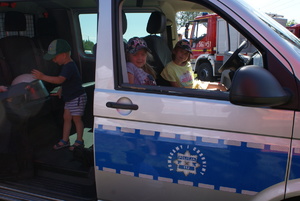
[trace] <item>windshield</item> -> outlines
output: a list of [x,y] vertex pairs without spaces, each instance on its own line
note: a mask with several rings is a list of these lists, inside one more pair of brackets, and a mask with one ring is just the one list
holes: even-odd
[[298,38],[285,27],[280,24],[272,18],[266,14],[258,10],[257,10],[251,6],[246,2],[243,1],[238,3],[244,4],[243,5],[247,10],[251,9],[250,13],[251,12],[253,13],[271,28],[281,37],[288,41],[290,43],[299,48],[300,48],[300,42],[299,38]]

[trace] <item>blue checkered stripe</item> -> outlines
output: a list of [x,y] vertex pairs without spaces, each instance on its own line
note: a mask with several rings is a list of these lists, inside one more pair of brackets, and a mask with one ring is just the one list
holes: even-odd
[[[289,148],[281,145],[264,143],[257,143],[195,136],[173,133],[166,133],[139,129],[118,127],[102,125],[98,125],[95,129],[95,151],[96,165],[99,170],[142,178],[186,185],[235,193],[253,195],[273,185],[284,181]],[[295,177],[300,178],[299,172]]]

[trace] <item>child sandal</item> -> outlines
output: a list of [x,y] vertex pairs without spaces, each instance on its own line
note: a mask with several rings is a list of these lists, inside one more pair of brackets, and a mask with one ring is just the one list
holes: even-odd
[[[65,147],[69,147],[70,146],[70,142],[69,141],[65,141],[62,139],[56,144],[54,145],[53,149],[57,150],[61,149]],[[61,142],[63,144],[58,143]]]
[[75,150],[73,149],[77,147],[84,148],[84,141],[82,140],[83,141],[75,140],[74,144],[68,149],[72,151]]

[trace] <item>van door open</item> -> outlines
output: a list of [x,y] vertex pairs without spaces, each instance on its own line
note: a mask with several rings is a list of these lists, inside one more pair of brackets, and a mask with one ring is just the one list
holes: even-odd
[[[284,92],[283,102],[276,102],[271,96],[265,97],[275,101],[274,105],[251,96],[250,102],[239,102],[234,104],[230,102],[232,97],[231,90],[225,92],[197,89],[178,88],[167,86],[153,86],[129,84],[127,78],[126,59],[121,29],[123,21],[122,10],[130,9],[130,13],[154,9],[144,1],[142,8],[133,1],[127,0],[121,5],[115,5],[116,2],[100,2],[100,12],[106,12],[116,18],[101,19],[99,23],[108,23],[107,30],[99,29],[98,38],[106,38],[100,41],[96,51],[101,53],[101,60],[99,53],[96,68],[96,85],[94,97],[94,126],[95,156],[97,191],[99,198],[110,200],[143,200],[194,200],[202,196],[204,200],[250,200],[266,189],[286,181],[289,165],[290,145],[293,132],[294,107],[292,102],[287,102],[289,95]],[[284,91],[283,87],[288,86],[296,93],[296,82],[288,83],[284,80],[293,80],[294,76],[289,70],[292,66],[286,65],[285,58],[274,48],[270,48],[270,44],[256,30],[243,20],[242,15],[252,15],[246,8],[238,3],[231,2],[227,5],[216,2],[204,3],[199,2],[191,4],[200,12],[207,11],[208,7],[228,21],[247,38],[247,40],[259,50],[262,56],[264,66],[259,67],[264,74],[278,86],[278,91]],[[177,3],[154,7],[166,15],[167,20],[174,20],[173,6],[178,5],[183,9],[192,2],[175,1]],[[239,76],[245,71],[260,75],[261,73],[250,58],[242,65],[231,69]],[[254,86],[259,79],[255,76],[246,89],[260,89]],[[235,6],[242,11],[234,14],[229,8]],[[232,79],[232,87],[239,84]],[[175,33],[173,46],[178,41]],[[286,185],[282,184],[279,188],[284,189]],[[280,199],[284,199],[284,194],[280,194]],[[115,44],[109,47],[105,44]],[[277,75],[280,73],[285,79]],[[131,37],[135,36],[134,32]]]

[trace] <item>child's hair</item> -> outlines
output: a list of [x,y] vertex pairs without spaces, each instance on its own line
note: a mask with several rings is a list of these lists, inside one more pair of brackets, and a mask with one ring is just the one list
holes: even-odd
[[[152,66],[147,63],[141,68],[145,71],[145,72],[153,76],[154,80],[155,79],[157,78],[156,73],[156,72],[153,67],[154,66]],[[149,55],[153,56],[148,52],[147,56],[148,58],[148,54]]]
[[[176,54],[175,53],[177,50],[181,48],[182,47],[175,46],[172,52],[172,60],[175,60],[176,58]],[[189,54],[188,59],[187,58],[186,62],[189,62],[191,57],[191,54]]]

